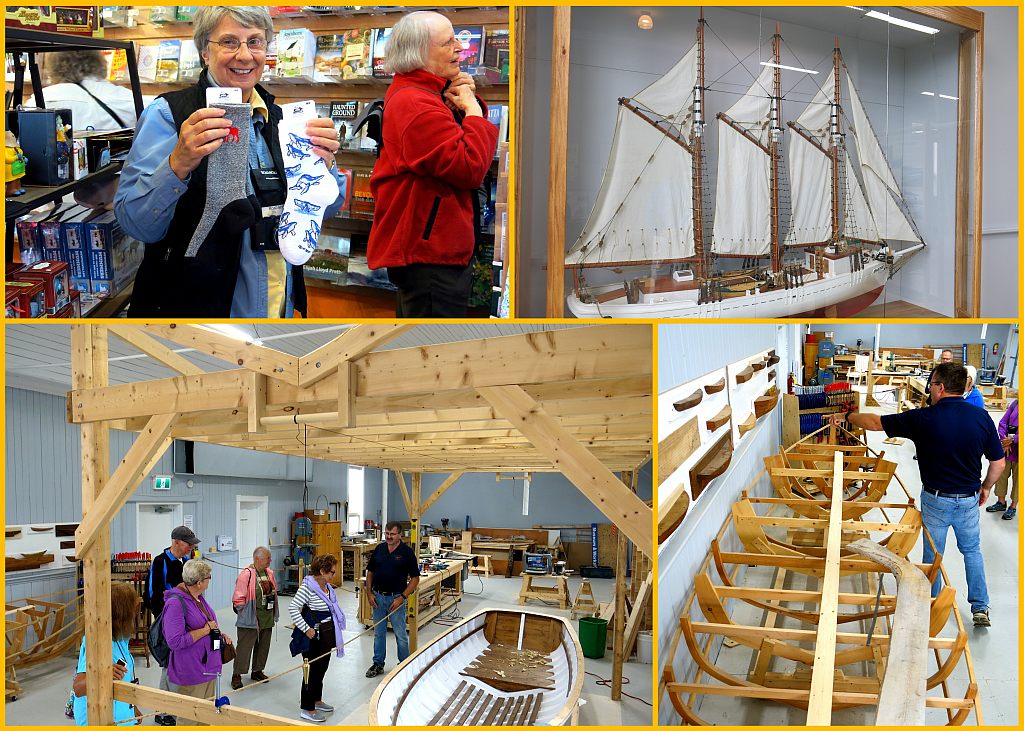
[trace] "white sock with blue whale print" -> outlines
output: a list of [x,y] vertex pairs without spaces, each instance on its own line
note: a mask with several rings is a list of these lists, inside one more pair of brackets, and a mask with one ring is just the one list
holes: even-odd
[[278,244],[283,257],[292,265],[303,265],[316,249],[325,209],[338,198],[339,190],[337,180],[325,161],[314,152],[312,144],[306,135],[305,124],[309,116],[298,112],[290,119],[292,109],[297,105],[284,105],[285,116],[278,128],[287,181],[287,198],[278,228]]

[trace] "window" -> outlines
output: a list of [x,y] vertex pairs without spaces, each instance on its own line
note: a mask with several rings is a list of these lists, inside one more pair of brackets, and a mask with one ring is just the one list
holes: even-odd
[[360,534],[364,532],[363,520],[364,510],[364,468],[356,466],[348,466],[348,504],[347,535]]

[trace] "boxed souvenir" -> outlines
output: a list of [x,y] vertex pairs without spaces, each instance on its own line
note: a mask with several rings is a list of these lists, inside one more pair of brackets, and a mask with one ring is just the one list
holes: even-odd
[[24,109],[17,112],[20,145],[28,159],[23,183],[27,184],[49,186],[62,184],[71,180],[73,143],[72,114],[70,109]]
[[5,25],[12,27],[22,27],[30,29],[76,35],[95,36],[103,36],[99,21],[100,17],[97,6],[81,6],[77,7],[65,6],[6,6]]
[[201,59],[194,41],[190,39],[181,41],[178,71],[178,81],[182,83],[195,81],[198,77],[202,69]]
[[29,265],[44,260],[42,242],[38,230],[38,224],[47,214],[37,213],[22,218],[16,221],[15,228],[17,234],[21,265]]
[[157,66],[159,49],[159,45],[142,45],[138,46],[137,66],[140,82],[155,82],[156,78]]
[[53,315],[60,309],[70,303],[70,296],[71,288],[69,270],[67,263],[62,261],[45,261],[27,267],[16,275],[18,281],[36,281],[42,283],[44,288],[44,301],[47,314]]
[[86,210],[76,213],[61,222],[62,228],[63,247],[67,254],[73,288],[85,292],[91,291],[89,269],[89,254],[86,239],[85,223],[92,217],[98,215],[96,211]]
[[174,83],[178,81],[179,60],[181,52],[181,41],[176,39],[162,40],[158,46],[155,78],[158,83]]
[[20,317],[20,293],[17,289],[5,288],[5,318],[11,319]]
[[151,8],[150,18],[150,22],[154,24],[161,24],[165,23],[176,22],[177,6],[155,6]]
[[91,294],[99,295],[114,295],[134,275],[142,261],[143,245],[123,232],[113,211],[109,211],[85,222],[86,239],[89,245],[89,273]]
[[[18,318],[35,318],[44,317],[46,313],[44,283],[37,281],[10,280],[5,283],[8,313],[13,309],[15,314],[9,315]],[[16,304],[10,304],[12,300],[11,296],[12,292],[16,294]]]

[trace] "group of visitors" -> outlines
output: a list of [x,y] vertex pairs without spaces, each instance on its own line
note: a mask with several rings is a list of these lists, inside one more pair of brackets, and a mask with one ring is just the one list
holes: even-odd
[[[278,583],[271,566],[271,552],[261,545],[253,553],[252,563],[239,571],[231,601],[236,618],[237,642],[220,627],[215,611],[205,595],[212,578],[212,563],[192,556],[200,540],[190,528],[181,525],[171,532],[171,544],[152,561],[143,598],[128,583],[114,582],[111,587],[113,678],[124,682],[138,682],[128,640],[135,631],[140,602],[148,607],[169,651],[159,684],[160,689],[194,698],[209,699],[216,696],[216,682],[227,662],[232,662],[231,688],[237,690],[244,687],[242,676],[248,674],[252,682],[270,682],[265,672],[274,628],[279,618]],[[324,681],[332,654],[343,658],[346,618],[332,582],[340,566],[337,555],[323,554],[316,556],[290,602],[289,614],[295,628],[290,649],[308,661],[308,672],[304,672],[300,693],[300,718],[322,724],[335,708],[324,699]],[[371,678],[383,673],[386,651],[386,634],[389,621],[397,638],[399,663],[409,655],[405,604],[420,582],[415,552],[401,541],[402,529],[396,521],[385,526],[385,541],[378,545],[369,560],[365,585],[375,627],[373,662],[365,676]],[[73,712],[77,725],[87,725],[86,648],[83,638],[73,689]],[[143,714],[130,703],[114,700],[114,723],[137,722]],[[155,718],[157,725],[198,725],[193,721],[159,712]]]

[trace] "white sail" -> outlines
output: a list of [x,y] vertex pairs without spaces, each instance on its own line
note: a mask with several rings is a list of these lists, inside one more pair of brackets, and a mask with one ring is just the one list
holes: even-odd
[[879,236],[885,239],[919,242],[919,238],[893,196],[902,197],[899,187],[893,177],[883,152],[872,130],[865,111],[848,72],[847,76],[857,153],[863,180],[864,190]]
[[[692,257],[695,251],[693,225],[692,156],[677,142],[620,104],[608,163],[596,201],[581,234],[566,256],[566,264],[590,264],[614,262],[644,262]],[[636,106],[670,122],[674,133],[684,140],[689,138],[693,120],[693,93],[697,78],[697,50],[695,46],[667,73],[634,97]]]
[[[713,236],[713,250],[720,254],[739,254],[749,256],[763,256],[769,253],[771,244],[770,161],[768,154],[725,122],[719,119],[719,152]],[[767,148],[769,141],[768,121],[770,110],[773,69],[766,66],[751,88],[725,114]]]
[[843,236],[860,239],[866,241],[879,241],[879,235],[859,181],[855,174],[848,154],[844,150],[845,171],[847,186],[846,204],[843,219]]
[[[788,144],[788,163],[791,182],[791,218],[784,244],[789,246],[827,242],[832,236],[832,160],[799,134],[790,128]],[[795,122],[825,150],[831,147],[830,132],[831,108],[834,98],[834,87],[829,82],[824,89],[820,89],[812,101]]]

